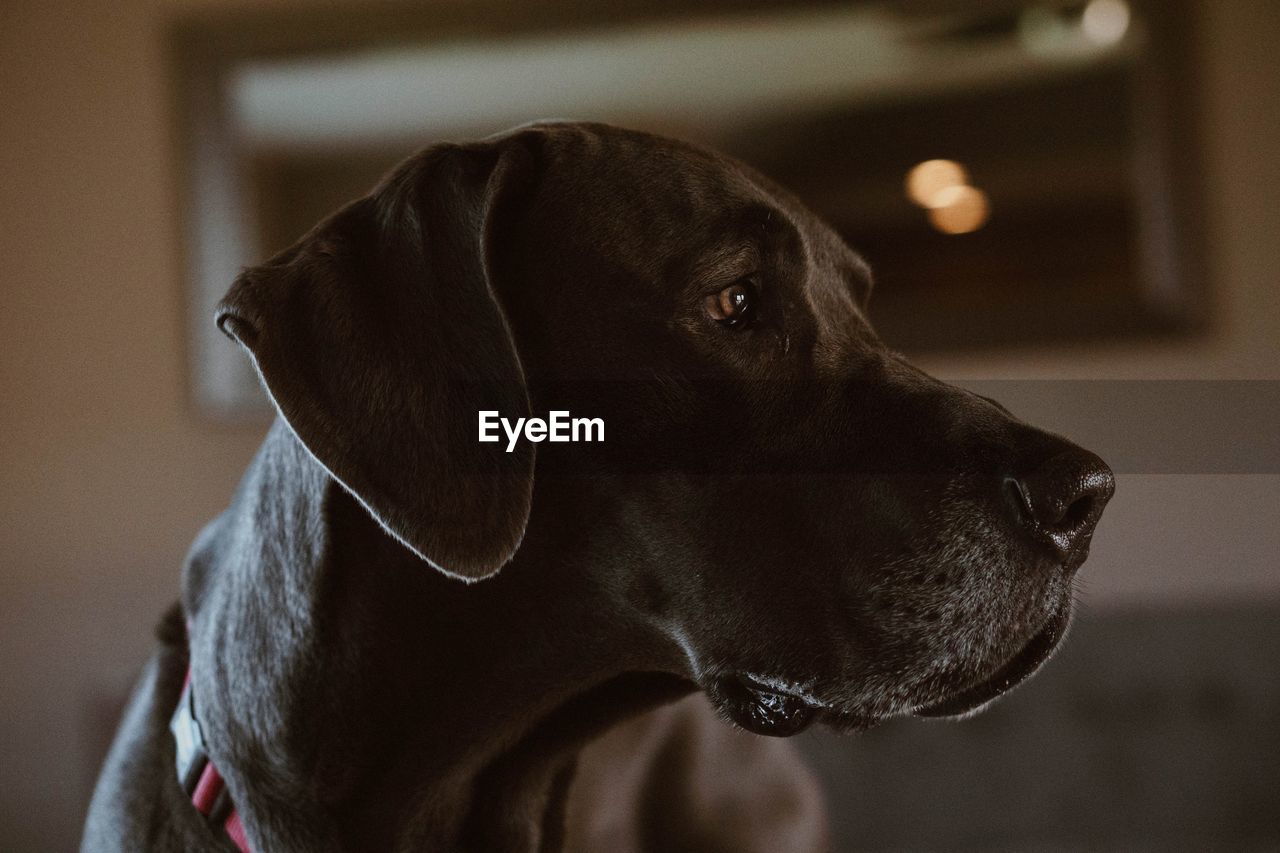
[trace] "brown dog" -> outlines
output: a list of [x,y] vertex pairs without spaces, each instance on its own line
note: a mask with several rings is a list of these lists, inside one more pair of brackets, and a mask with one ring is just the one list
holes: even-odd
[[[741,164],[673,141],[599,125],[542,124],[477,143],[429,148],[283,253],[237,280],[217,320],[252,356],[281,414],[227,511],[200,535],[186,564],[180,613],[171,616],[102,775],[86,827],[85,850],[224,849],[230,808],[253,850],[815,850],[825,845],[814,783],[777,740],[756,739],[712,718],[712,711],[754,734],[791,735],[815,721],[854,731],[899,714],[961,716],[981,707],[1034,671],[1061,639],[1070,615],[1072,582],[1114,481],[1097,457],[1016,420],[997,404],[928,378],[879,343],[865,316],[871,284],[866,264],[798,202]],[[560,411],[602,421],[604,442],[481,441],[476,426],[483,411],[512,421]],[[212,765],[193,765],[168,732],[179,703],[194,714]],[[174,767],[217,766],[226,793],[196,810],[208,790],[183,789]],[[198,730],[179,714],[179,735]]]

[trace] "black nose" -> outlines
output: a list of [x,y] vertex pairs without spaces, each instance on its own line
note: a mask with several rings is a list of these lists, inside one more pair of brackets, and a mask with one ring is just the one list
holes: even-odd
[[1060,557],[1081,560],[1086,556],[1089,540],[1106,504],[1114,493],[1114,475],[1110,468],[1096,455],[1078,448],[1073,448],[1054,455],[1028,474],[1005,481],[1021,524],[1033,538],[1049,547]]

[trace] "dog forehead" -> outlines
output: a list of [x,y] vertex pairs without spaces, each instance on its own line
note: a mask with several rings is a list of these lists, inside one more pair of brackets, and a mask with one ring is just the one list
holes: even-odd
[[655,215],[665,221],[692,223],[717,217],[721,212],[750,204],[767,203],[770,199],[747,177],[742,166],[728,157],[676,140],[644,132],[599,125],[569,125],[550,130],[544,144],[550,185],[576,199],[609,201],[614,212],[652,222]]
[[772,213],[780,221],[783,217],[772,196],[750,179],[743,166],[730,158],[679,141],[643,132],[590,124],[542,124],[526,129],[524,142],[536,149],[536,169],[520,220],[538,244],[555,243],[567,259],[601,259],[625,269],[642,268],[652,273],[672,260],[720,250],[722,245],[741,238],[755,223]]
[[540,181],[539,215],[547,221],[571,217],[577,234],[595,241],[596,251],[646,266],[667,256],[697,257],[699,266],[714,266],[717,258],[732,257],[750,233],[787,232],[793,240],[760,242],[787,246],[800,254],[805,273],[788,282],[826,336],[844,343],[853,328],[864,338],[866,322],[862,309],[872,283],[867,263],[829,226],[787,190],[750,166],[727,156],[679,140],[604,124],[569,122],[545,122],[526,128],[536,133],[544,153],[544,173]]

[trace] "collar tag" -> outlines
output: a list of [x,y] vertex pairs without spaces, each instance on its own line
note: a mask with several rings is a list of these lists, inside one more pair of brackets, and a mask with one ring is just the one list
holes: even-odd
[[184,792],[189,796],[193,794],[203,771],[209,760],[205,746],[204,736],[194,712],[194,700],[189,674],[170,724],[170,730],[174,738],[176,771]]

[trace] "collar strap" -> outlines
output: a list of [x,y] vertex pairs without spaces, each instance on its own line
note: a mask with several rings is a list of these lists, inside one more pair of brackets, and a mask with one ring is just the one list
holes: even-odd
[[249,845],[238,814],[223,780],[207,753],[205,740],[196,715],[189,668],[179,701],[169,727],[174,737],[177,775],[180,785],[197,810],[215,830],[220,826],[241,853],[250,853]]

